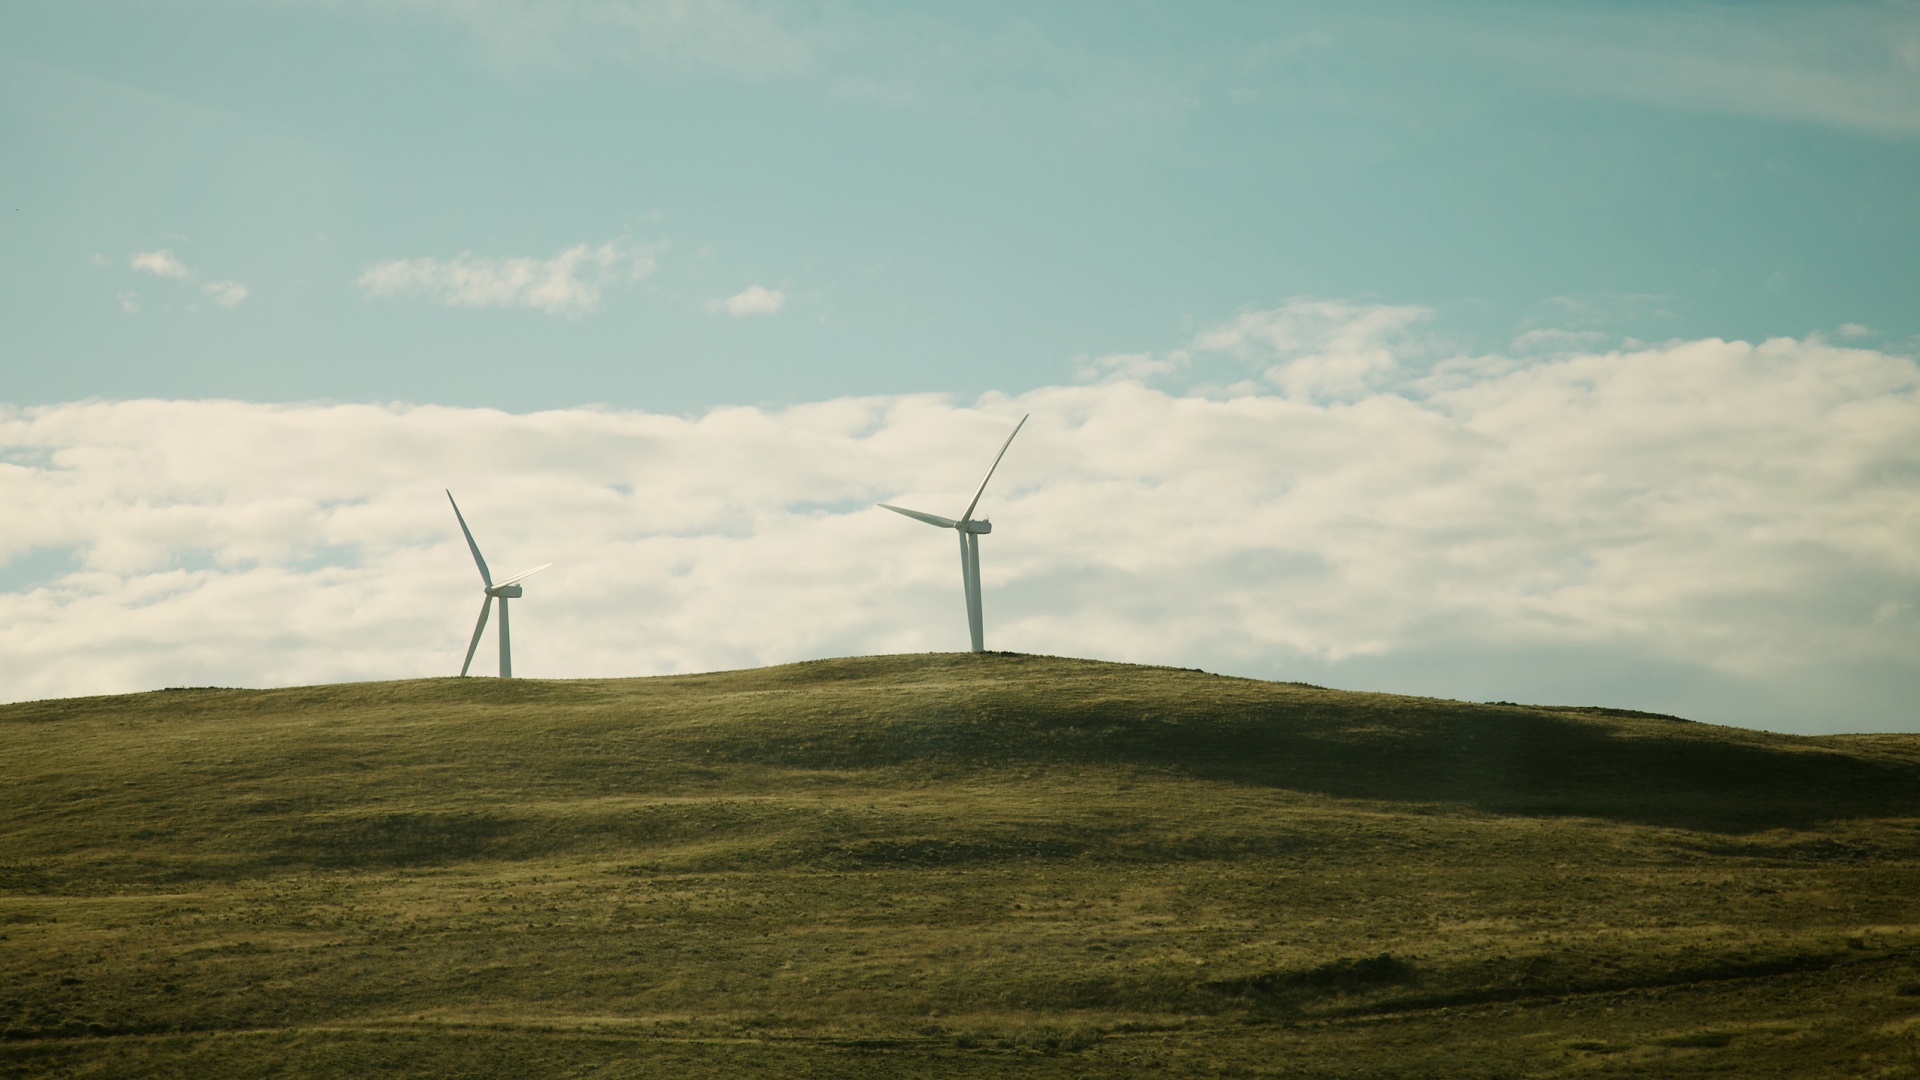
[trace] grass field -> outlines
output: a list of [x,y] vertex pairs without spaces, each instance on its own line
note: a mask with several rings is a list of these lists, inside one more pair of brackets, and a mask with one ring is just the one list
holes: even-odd
[[1433,701],[1057,658],[966,654],[846,659],[712,675],[597,681],[447,679],[257,691],[207,689],[0,705],[0,1074],[68,1076],[949,1076],[1920,1076],[1920,736],[1787,737],[1614,711]]

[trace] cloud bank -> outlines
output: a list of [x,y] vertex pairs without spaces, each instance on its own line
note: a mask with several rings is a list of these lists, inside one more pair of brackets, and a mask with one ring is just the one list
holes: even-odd
[[392,260],[373,264],[356,279],[368,297],[415,297],[452,307],[523,307],[560,315],[579,315],[598,307],[602,286],[609,281],[639,279],[651,272],[655,265],[651,252],[611,243],[596,246],[574,245],[545,260],[528,257],[477,257],[466,253],[449,260],[426,258]]
[[1813,341],[1695,341],[1534,361],[1468,357],[1397,377],[1369,344],[1417,320],[1400,309],[1357,309],[1315,338],[1273,329],[1301,313],[1277,309],[1214,330],[1214,344],[1273,364],[1260,389],[1194,396],[1123,379],[959,404],[934,396],[843,399],[781,409],[726,408],[693,418],[591,408],[516,415],[471,408],[140,401],[76,403],[0,413],[0,559],[42,571],[0,596],[0,696],[15,699],[192,684],[270,685],[455,673],[480,600],[479,582],[440,488],[453,488],[492,566],[508,570],[553,560],[515,609],[516,670],[526,676],[626,675],[726,668],[819,656],[965,648],[957,557],[949,538],[872,507],[877,499],[954,513],[1017,415],[1033,414],[981,504],[998,526],[982,545],[989,647],[1178,664],[1263,676],[1477,698],[1603,703],[1790,730],[1915,729],[1920,687],[1920,372],[1910,358]]

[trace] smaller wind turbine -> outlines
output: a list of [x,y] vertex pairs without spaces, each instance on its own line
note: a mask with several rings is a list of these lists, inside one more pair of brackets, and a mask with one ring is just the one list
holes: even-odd
[[972,517],[987,484],[1004,454],[1028,417],[1024,415],[1003,445],[978,486],[972,500],[960,519],[956,520],[882,503],[876,505],[937,527],[954,529],[958,532],[966,603],[972,652],[984,652],[982,596],[979,573],[978,535],[992,532],[991,522],[984,519],[976,521]]
[[464,677],[468,671],[487,623],[494,598],[500,600],[500,621],[498,633],[499,661],[499,677],[512,678],[510,647],[509,599],[522,597],[524,591],[518,582],[554,564],[548,563],[523,572],[497,585],[492,581],[488,567],[449,489],[448,496],[483,581],[485,597],[460,675]]

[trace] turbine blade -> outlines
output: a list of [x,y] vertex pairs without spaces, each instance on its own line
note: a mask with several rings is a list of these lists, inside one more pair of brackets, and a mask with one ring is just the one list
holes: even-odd
[[517,583],[555,564],[550,562],[525,571],[499,583],[499,587],[503,587]]
[[446,490],[452,504],[466,540],[486,587],[492,589],[493,585],[488,567],[450,491]]
[[489,594],[485,599],[460,673],[462,677],[466,676],[469,669],[487,623],[493,599]]
[[954,520],[934,515],[879,502],[876,505],[929,524],[944,528],[954,528],[958,524]]
[[966,511],[958,521],[962,522],[972,521],[972,515],[982,495],[987,484],[1011,443],[1030,415],[1023,416],[999,451],[980,483],[973,498]]

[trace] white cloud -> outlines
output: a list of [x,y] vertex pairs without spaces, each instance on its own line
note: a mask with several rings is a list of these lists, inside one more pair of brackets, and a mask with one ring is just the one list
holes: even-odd
[[1509,351],[1518,354],[1553,353],[1567,353],[1593,349],[1606,343],[1612,336],[1603,331],[1595,330],[1576,331],[1556,328],[1538,328],[1521,333],[1510,344]]
[[1226,325],[1198,335],[1192,346],[1195,351],[1224,353],[1269,364],[1265,376],[1289,396],[1302,399],[1352,399],[1391,380],[1400,367],[1399,350],[1408,342],[1412,326],[1432,316],[1428,308],[1296,299],[1276,309],[1247,311]]
[[780,312],[786,300],[785,294],[778,290],[769,290],[755,283],[739,293],[721,300],[712,301],[709,305],[710,310],[721,311],[733,316],[768,315]]
[[137,253],[132,256],[130,262],[133,269],[161,277],[185,280],[192,280],[194,275],[169,249],[159,249],[154,251]]
[[221,307],[232,308],[247,298],[249,290],[239,282],[222,280],[206,282],[202,286],[202,291]]
[[418,296],[451,307],[526,307],[554,314],[576,315],[593,310],[600,302],[602,285],[613,280],[642,278],[655,267],[651,252],[608,243],[592,247],[579,243],[546,260],[526,257],[476,257],[465,253],[451,260],[421,258],[385,261],[368,267],[356,281],[370,297]]
[[1403,380],[1402,361],[1425,349],[1413,336],[1411,329],[1432,316],[1427,308],[1294,298],[1277,308],[1244,311],[1228,323],[1199,332],[1187,346],[1162,353],[1115,353],[1080,363],[1078,373],[1083,380],[1148,379],[1191,371],[1208,357],[1229,357],[1238,362],[1236,381],[1213,389],[1213,396],[1258,393],[1257,386],[1244,380],[1245,364],[1263,371],[1266,382],[1280,387],[1289,397],[1305,400],[1348,400]]
[[1869,336],[1872,332],[1870,328],[1858,323],[1848,322],[1840,325],[1835,332],[1843,339],[1854,340]]
[[[129,261],[134,270],[188,283],[199,283],[202,292],[220,307],[231,309],[249,297],[249,290],[240,282],[229,280],[199,281],[198,275],[181,261],[170,249],[164,249],[135,253]],[[119,295],[120,307],[128,314],[135,314],[140,308],[137,294],[129,292]]]
[[[1445,377],[1323,400],[1291,395],[1175,396],[1129,381],[1046,389],[963,407],[932,396],[835,400],[785,409],[723,408],[694,419],[596,408],[514,415],[478,409],[181,402],[93,402],[0,411],[0,561],[52,549],[75,553],[71,573],[0,598],[0,693],[15,698],[210,683],[259,685],[452,673],[479,603],[475,575],[439,488],[452,486],[496,570],[555,561],[515,607],[517,670],[528,676],[624,675],[732,667],[826,655],[964,648],[965,628],[950,538],[870,506],[877,499],[955,513],[1013,417],[1034,413],[981,504],[998,526],[983,546],[989,647],[1203,666],[1252,674],[1493,698],[1526,697],[1668,709],[1703,718],[1811,729],[1911,726],[1920,589],[1920,373],[1911,359],[1814,341],[1705,342],[1464,367]],[[1359,309],[1345,328],[1325,309],[1248,315],[1205,336],[1227,348],[1359,351],[1416,316]]]
[[1182,371],[1190,366],[1192,359],[1191,354],[1185,350],[1173,350],[1164,354],[1155,354],[1150,352],[1109,354],[1093,358],[1080,364],[1077,373],[1084,379],[1120,379],[1143,380]]

